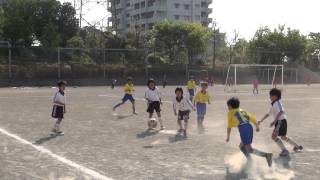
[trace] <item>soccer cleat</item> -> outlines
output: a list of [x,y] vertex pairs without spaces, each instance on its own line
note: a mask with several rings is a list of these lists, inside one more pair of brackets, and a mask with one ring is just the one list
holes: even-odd
[[303,150],[303,146],[297,146],[293,148],[293,151],[297,152]]
[[266,155],[266,159],[269,167],[273,166],[272,165],[272,160],[273,154],[271,153],[267,153]]
[[166,127],[162,126],[161,125],[160,130],[164,130],[165,128]]
[[183,130],[183,135],[186,139],[187,136],[187,134],[186,130]]
[[138,113],[137,112],[133,112],[133,115],[138,115]]
[[288,156],[289,155],[289,151],[288,150],[284,150],[278,155],[283,156]]
[[176,132],[181,133],[183,132],[183,129],[180,129]]

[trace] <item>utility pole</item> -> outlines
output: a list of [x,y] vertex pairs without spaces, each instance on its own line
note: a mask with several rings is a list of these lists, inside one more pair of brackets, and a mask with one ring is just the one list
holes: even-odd
[[80,20],[79,25],[81,29],[82,23],[82,12],[83,4],[83,0],[80,0]]
[[212,65],[212,69],[216,68],[215,67],[216,55],[216,23],[214,19],[212,23],[213,29],[213,34],[214,32],[213,41],[213,54]]

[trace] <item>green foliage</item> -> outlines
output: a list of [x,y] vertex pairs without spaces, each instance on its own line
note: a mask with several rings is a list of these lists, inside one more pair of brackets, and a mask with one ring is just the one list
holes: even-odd
[[155,48],[159,51],[163,51],[168,54],[169,58],[169,63],[174,63],[177,58],[177,55],[182,51],[187,51],[188,57],[190,63],[195,63],[195,57],[200,54],[206,52],[209,40],[212,35],[211,31],[207,28],[202,26],[201,24],[184,23],[174,24],[166,20],[155,25],[153,30],[152,35],[154,39],[153,41]]
[[92,61],[88,54],[89,53],[88,50],[82,48],[85,48],[85,43],[83,39],[79,36],[75,36],[67,41],[67,47],[72,48],[74,48],[74,50],[66,50],[67,52],[69,62],[73,63],[88,64],[92,63]]
[[13,46],[31,46],[35,39],[36,40],[40,41],[42,46],[51,47],[66,46],[67,40],[75,36],[78,30],[78,21],[76,18],[76,12],[69,2],[62,4],[56,0],[48,0],[44,1],[38,0],[9,0],[3,7],[3,11],[0,9],[0,32],[5,40],[10,41]]
[[296,62],[300,60],[304,54],[305,50],[306,50],[307,40],[305,36],[300,34],[299,30],[293,30],[289,28],[285,28],[284,26],[280,26],[272,32],[268,27],[260,28],[256,33],[254,37],[250,42],[249,47],[251,52],[255,53],[254,58],[260,61],[255,63],[279,64],[283,63],[282,62],[282,58],[285,56],[289,57],[291,62]]
[[3,27],[2,32],[3,30],[3,36],[5,39],[10,41],[13,46],[20,45],[26,46],[30,46],[32,43],[34,39],[33,34],[33,16],[34,10],[33,1],[31,0],[11,0],[6,2],[3,8]]

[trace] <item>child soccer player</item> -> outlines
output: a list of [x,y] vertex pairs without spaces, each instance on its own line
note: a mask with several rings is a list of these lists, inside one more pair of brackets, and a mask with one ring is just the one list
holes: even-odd
[[66,102],[65,91],[64,93],[67,83],[64,81],[60,81],[57,85],[59,90],[55,94],[55,95],[53,99],[53,104],[52,117],[56,119],[57,119],[55,123],[54,127],[52,130],[53,133],[61,134],[63,133],[60,129],[60,125],[64,117],[64,115],[66,112],[65,104]]
[[[291,138],[287,137],[287,117],[283,106],[281,100],[281,91],[278,89],[274,88],[272,89],[271,89],[269,93],[272,107],[271,108],[268,114],[267,114],[257,123],[259,124],[261,123],[272,114],[274,116],[274,120],[270,125],[270,127],[275,126],[274,130],[272,134],[272,138],[277,144],[281,149],[282,151],[279,156],[287,156],[289,153],[287,149],[285,147],[282,141],[283,140],[294,146],[294,151],[298,151],[303,149],[303,147],[294,142]],[[280,137],[282,138],[280,140],[279,136]]]
[[259,93],[258,87],[259,83],[260,82],[256,79],[255,78],[252,82],[253,88],[253,93],[254,95]]
[[203,123],[206,112],[206,103],[210,104],[210,96],[207,90],[208,86],[209,85],[205,82],[201,82],[200,84],[201,86],[201,90],[196,94],[195,98],[194,103],[196,107],[197,113],[197,121],[198,129],[202,131],[203,129],[204,131]]
[[123,98],[122,97],[122,102],[118,104],[113,107],[113,111],[117,110],[115,109],[122,105],[129,99],[132,104],[132,108],[133,114],[137,114],[135,110],[135,99],[133,97],[134,87],[132,77],[128,77],[127,82],[125,85],[124,90],[125,94]]
[[[176,96],[175,100],[173,102],[173,109],[175,116],[178,116],[178,121],[179,128],[178,133],[183,133],[184,137],[187,137],[187,131],[189,116],[191,110],[195,108],[194,107],[191,101],[183,96],[183,89],[181,88],[176,88],[175,92]],[[182,125],[182,121],[184,121],[184,126]],[[177,112],[178,109],[178,114]]]
[[163,123],[161,117],[161,110],[160,105],[162,104],[161,99],[161,94],[159,90],[156,86],[155,81],[154,79],[149,79],[147,84],[148,88],[145,93],[145,99],[147,100],[148,104],[147,112],[149,113],[149,118],[150,120],[153,116],[154,111],[156,111],[160,125],[160,130],[164,130],[165,128],[163,125]]
[[116,85],[117,80],[113,78],[111,82],[111,89],[114,89],[115,87],[115,83]]
[[163,88],[165,88],[167,84],[167,77],[166,73],[163,74],[163,78],[162,82]]
[[253,137],[253,128],[250,122],[254,124],[258,133],[259,129],[259,126],[255,119],[253,115],[239,108],[240,106],[240,102],[238,98],[233,97],[227,101],[227,105],[229,110],[228,115],[228,120],[227,137],[226,142],[229,142],[230,138],[231,130],[234,127],[238,127],[239,132],[240,134],[241,142],[239,146],[240,149],[246,157],[247,158],[249,159],[251,153],[256,155],[258,156],[265,157],[269,166],[273,165],[272,164],[272,153],[267,153],[256,149],[251,146]]
[[194,76],[190,76],[190,78],[188,82],[187,83],[187,87],[189,94],[190,101],[193,101],[193,98],[196,92],[196,83],[194,79]]

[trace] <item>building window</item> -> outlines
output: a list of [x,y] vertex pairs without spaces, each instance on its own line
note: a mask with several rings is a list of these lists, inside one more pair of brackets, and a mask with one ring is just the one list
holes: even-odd
[[134,6],[134,9],[139,9],[140,8],[140,4],[138,3],[137,2]]
[[196,21],[200,21],[200,15],[196,15],[195,18]]
[[175,3],[174,5],[176,9],[177,8],[178,9],[180,5],[179,3]]
[[189,10],[190,9],[190,5],[189,4],[185,4],[184,6],[185,10]]
[[180,16],[178,15],[174,15],[175,20],[179,20]]
[[207,3],[205,2],[201,2],[201,7],[208,7]]
[[128,2],[127,4],[126,2],[126,7],[130,7],[130,2]]
[[127,12],[126,17],[129,18],[130,16],[129,12],[128,14]]
[[184,20],[186,21],[190,21],[191,19],[191,17],[189,16],[184,16]]
[[144,1],[142,2],[141,3],[141,8],[144,8],[146,4],[145,5],[145,1]]
[[154,5],[155,0],[148,0],[148,7],[150,7]]

